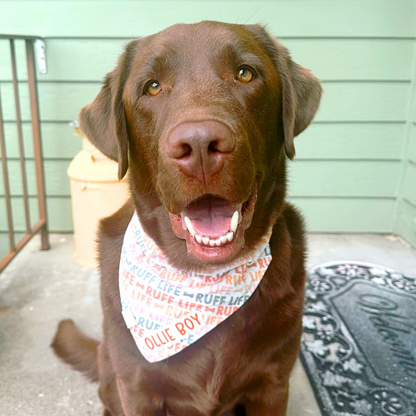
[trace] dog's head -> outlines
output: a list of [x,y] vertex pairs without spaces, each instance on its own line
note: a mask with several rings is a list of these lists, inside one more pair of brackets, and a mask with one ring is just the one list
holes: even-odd
[[95,145],[105,154],[118,162],[120,179],[126,174],[128,167],[133,198],[143,226],[177,267],[198,269],[207,263],[223,264],[236,258],[257,243],[275,221],[282,209],[285,192],[285,157],[294,158],[294,138],[308,126],[319,106],[321,91],[320,83],[310,72],[292,61],[287,51],[259,25],[235,25],[216,22],[202,22],[197,24],[173,26],[155,35],[129,42],[114,71],[109,73],[99,94],[91,104],[83,108],[80,115],[81,128]]

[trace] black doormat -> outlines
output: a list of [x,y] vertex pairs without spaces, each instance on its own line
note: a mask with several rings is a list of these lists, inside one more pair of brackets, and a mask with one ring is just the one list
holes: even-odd
[[309,270],[309,280],[306,290],[306,304],[303,322],[304,331],[303,335],[301,358],[324,416],[416,416],[416,279],[383,267],[369,264],[349,262],[339,262],[320,265]]

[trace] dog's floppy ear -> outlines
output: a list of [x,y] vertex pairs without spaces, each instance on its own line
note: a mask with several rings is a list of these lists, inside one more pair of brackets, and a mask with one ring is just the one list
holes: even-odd
[[251,32],[264,48],[272,60],[278,72],[281,79],[282,89],[282,108],[281,110],[283,122],[284,143],[286,155],[292,160],[295,154],[294,137],[301,133],[310,123],[318,109],[322,92],[322,88],[319,80],[310,73],[310,71],[295,63],[291,58],[287,49],[277,41],[277,39],[270,35],[262,25],[254,24],[256,25],[246,25],[247,29]]
[[319,106],[322,92],[322,88],[319,80],[311,74],[309,70],[295,63],[291,58],[287,49],[283,46],[274,38],[272,38],[276,51],[274,58],[276,66],[280,76],[282,84],[282,112],[285,150],[287,156],[292,160],[295,155],[294,138],[302,132],[309,125],[317,111]]
[[122,98],[125,84],[127,80],[134,55],[133,51],[136,46],[136,40],[128,44],[124,52],[119,59],[117,67],[107,75],[102,86],[101,90],[93,102],[81,109],[80,114],[80,129],[96,147],[108,157],[118,162],[118,175],[120,180],[124,177],[128,168],[128,137],[126,121],[123,102]]

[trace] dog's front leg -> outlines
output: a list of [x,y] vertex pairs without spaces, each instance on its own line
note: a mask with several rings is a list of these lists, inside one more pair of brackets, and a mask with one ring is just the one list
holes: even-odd
[[127,387],[120,377],[117,377],[117,386],[124,413],[124,416],[166,416],[166,411],[164,407],[164,400],[160,395],[154,394],[150,395],[148,392],[145,394],[141,394],[135,389]]
[[256,394],[257,397],[252,397],[243,404],[245,404],[246,416],[285,416],[287,408],[289,387],[288,381],[285,385],[270,385],[266,387],[262,394],[258,395]]

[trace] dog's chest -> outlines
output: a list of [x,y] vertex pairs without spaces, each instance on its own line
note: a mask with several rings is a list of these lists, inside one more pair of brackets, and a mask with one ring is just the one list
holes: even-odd
[[[215,347],[217,352],[213,353],[211,345],[195,357],[197,358],[184,361],[170,369],[169,383],[173,396],[166,395],[166,391],[160,393],[165,394],[167,406],[171,405],[173,409],[179,409],[186,404],[198,409],[201,415],[211,415],[222,416],[229,415],[236,405],[243,402],[245,397],[250,393],[250,385],[261,385],[262,378],[267,379],[267,369],[258,362],[254,365],[253,360],[249,360],[247,356],[241,352],[240,347],[228,337],[222,342],[217,339]],[[176,416],[182,413],[172,412],[171,416]]]

